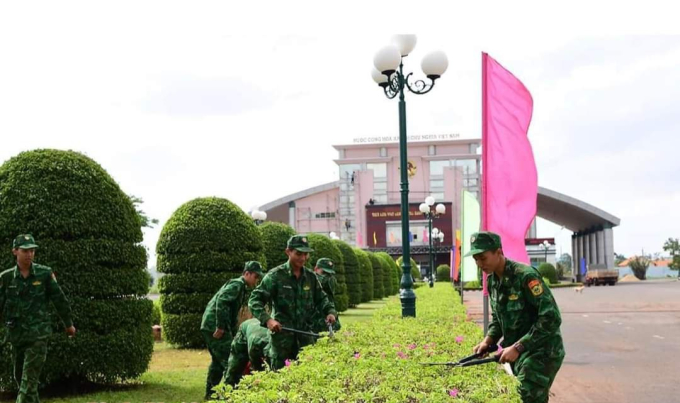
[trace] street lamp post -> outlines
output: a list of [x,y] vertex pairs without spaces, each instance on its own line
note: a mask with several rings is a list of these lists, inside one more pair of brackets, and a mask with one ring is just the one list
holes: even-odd
[[267,219],[267,215],[265,211],[260,211],[256,209],[251,212],[251,216],[255,222],[256,225],[259,225],[263,223]]
[[[429,279],[429,286],[433,288],[434,284],[433,276],[434,272],[433,267],[434,263],[433,254],[433,234],[439,237],[439,230],[435,228],[436,232],[433,231],[432,224],[433,219],[445,214],[446,209],[444,205],[440,203],[432,210],[435,200],[433,196],[428,196],[425,200],[425,202],[420,204],[419,209],[420,211],[428,221],[429,247],[429,271],[428,275]],[[442,234],[442,240],[443,238],[443,232]]]
[[374,58],[374,68],[372,72],[373,79],[383,89],[387,99],[392,99],[399,95],[399,128],[401,191],[401,206],[402,248],[403,254],[400,298],[402,305],[402,317],[415,317],[416,312],[415,305],[416,298],[411,277],[409,228],[408,173],[407,146],[406,113],[404,96],[405,88],[415,94],[421,95],[431,91],[436,81],[447,70],[448,62],[446,55],[442,52],[438,51],[430,53],[423,58],[421,65],[423,72],[429,80],[429,84],[421,79],[409,84],[409,79],[413,73],[404,76],[403,67],[403,58],[409,55],[416,45],[416,35],[396,35],[393,39],[394,44],[386,47],[377,52]]
[[542,244],[540,245],[545,251],[545,261],[547,264],[548,260],[547,259],[548,251],[551,245],[547,240],[544,240]]

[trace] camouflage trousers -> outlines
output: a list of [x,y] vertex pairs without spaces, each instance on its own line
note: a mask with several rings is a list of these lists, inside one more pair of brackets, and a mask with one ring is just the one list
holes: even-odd
[[292,360],[296,359],[299,352],[303,347],[314,343],[314,339],[312,337],[288,333],[284,331],[271,334],[270,348],[269,354],[271,358],[271,366],[273,370],[277,370],[285,366],[286,360]]
[[47,350],[47,341],[43,340],[39,340],[31,343],[20,343],[12,345],[12,355],[14,370],[14,375],[18,388],[17,403],[39,403],[38,389],[41,371],[46,360]]
[[243,373],[250,361],[252,371],[260,371],[264,369],[264,363],[265,355],[269,353],[263,350],[268,349],[268,344],[261,344],[253,343],[249,349],[247,338],[240,332],[239,332],[232,343],[228,363],[226,374],[226,383],[234,387],[238,384],[243,375]]
[[208,371],[206,382],[205,398],[210,398],[213,393],[212,389],[220,383],[224,376],[228,363],[232,339],[231,335],[227,332],[219,339],[215,339],[210,331],[202,331],[207,347],[212,359]]
[[519,390],[523,403],[547,403],[549,399],[549,391],[557,373],[561,366],[564,356],[563,352],[551,355],[543,352],[527,352],[526,354],[522,354],[518,360],[512,365],[513,371],[520,382]]

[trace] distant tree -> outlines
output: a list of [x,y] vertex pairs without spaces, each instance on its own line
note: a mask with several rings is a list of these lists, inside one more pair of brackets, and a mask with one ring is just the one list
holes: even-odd
[[133,195],[128,195],[135,209],[140,221],[141,227],[144,228],[146,227],[151,228],[159,223],[159,220],[154,218],[149,218],[147,214],[140,208],[143,203],[143,199]]
[[642,256],[638,256],[640,257],[635,257],[630,259],[629,265],[635,276],[636,277],[641,280],[646,280],[646,272],[651,262],[649,258]]
[[620,254],[614,253],[615,259],[615,265],[618,266],[619,264],[627,259],[623,254]]
[[572,257],[571,255],[567,253],[563,253],[560,257],[558,261],[560,263],[564,266],[565,269],[571,270],[572,268]]
[[680,240],[677,238],[670,238],[663,244],[663,250],[670,253],[672,261],[668,268],[674,270],[680,270]]

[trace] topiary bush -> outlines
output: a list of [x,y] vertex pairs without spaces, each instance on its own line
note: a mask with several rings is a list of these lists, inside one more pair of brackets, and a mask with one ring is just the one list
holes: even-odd
[[353,251],[358,259],[361,280],[361,284],[362,294],[361,302],[370,302],[373,298],[373,286],[374,288],[373,269],[370,260],[366,252],[359,248],[355,247],[354,246]]
[[152,325],[160,325],[161,323],[161,311],[160,300],[155,300],[157,301],[153,301],[152,320]]
[[395,289],[395,270],[396,264],[390,255],[385,252],[379,252],[375,253],[378,258],[380,258],[383,264],[383,289],[386,296],[393,295],[398,292],[398,284]]
[[287,246],[287,242],[289,238],[296,234],[295,230],[288,225],[277,222],[265,222],[258,227],[261,234],[265,258],[265,267],[271,269],[287,262],[288,258],[285,252]]
[[332,240],[333,244],[340,250],[343,256],[345,275],[346,288],[348,297],[348,303],[349,307],[354,307],[360,303],[361,303],[362,292],[360,275],[359,270],[359,262],[351,247],[345,242],[341,240]]
[[226,199],[214,197],[194,199],[184,204],[177,209],[163,227],[157,245],[157,271],[167,274],[159,280],[159,290],[161,294],[162,322],[164,339],[170,343],[180,347],[204,347],[204,341],[200,331],[200,326],[203,312],[207,304],[217,290],[226,282],[241,275],[246,261],[265,261],[261,235],[252,219],[236,205]]
[[339,248],[325,235],[317,234],[308,234],[307,236],[310,247],[314,249],[310,254],[308,264],[312,269],[320,258],[328,258],[332,260],[334,264],[336,273],[335,276],[338,283],[335,298],[336,311],[341,312],[347,310],[349,306],[349,299],[346,282],[343,255]]
[[554,266],[550,263],[544,262],[539,265],[538,270],[541,276],[549,279],[550,284],[554,284],[559,283],[556,270]]
[[383,280],[383,266],[382,259],[380,259],[372,252],[366,251],[372,267],[373,271],[373,299],[381,299],[386,296],[384,292]]
[[441,282],[450,282],[451,278],[450,275],[450,271],[451,269],[449,265],[444,264],[440,265],[436,268],[436,281]]
[[[153,349],[153,339],[151,327],[152,302],[145,298],[149,287],[146,251],[142,244],[141,220],[131,200],[105,170],[93,160],[77,152],[43,149],[20,153],[0,166],[0,243],[4,249],[0,255],[0,268],[7,269],[16,264],[10,250],[13,238],[20,233],[32,233],[40,246],[36,253],[35,262],[51,267],[71,304],[77,335],[72,339],[67,338],[57,314],[53,312],[53,333],[49,340],[47,359],[41,375],[43,385],[73,381],[116,382],[138,377],[147,370]],[[10,361],[10,348],[0,348],[0,389],[7,390],[15,388]],[[5,327],[0,328],[0,339],[4,338]]]
[[[410,260],[411,264],[411,274],[413,278],[413,281],[420,280],[421,276],[420,269],[416,262],[415,262],[412,257]],[[396,261],[397,264],[401,271],[402,264],[403,260],[403,256],[400,256]]]

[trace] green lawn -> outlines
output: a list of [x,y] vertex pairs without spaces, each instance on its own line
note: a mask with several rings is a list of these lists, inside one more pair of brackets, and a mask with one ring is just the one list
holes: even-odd
[[[105,387],[101,386],[94,386],[76,395],[51,394],[46,391],[41,393],[41,402],[46,403],[149,403],[201,402],[204,393],[206,373],[210,360],[207,350],[195,350],[175,349],[165,343],[156,343],[149,371],[136,380],[123,385]],[[375,311],[383,307],[387,303],[387,299],[362,304],[341,314],[341,320],[344,325],[357,322],[369,320]],[[0,402],[14,402],[14,395],[0,394]]]

